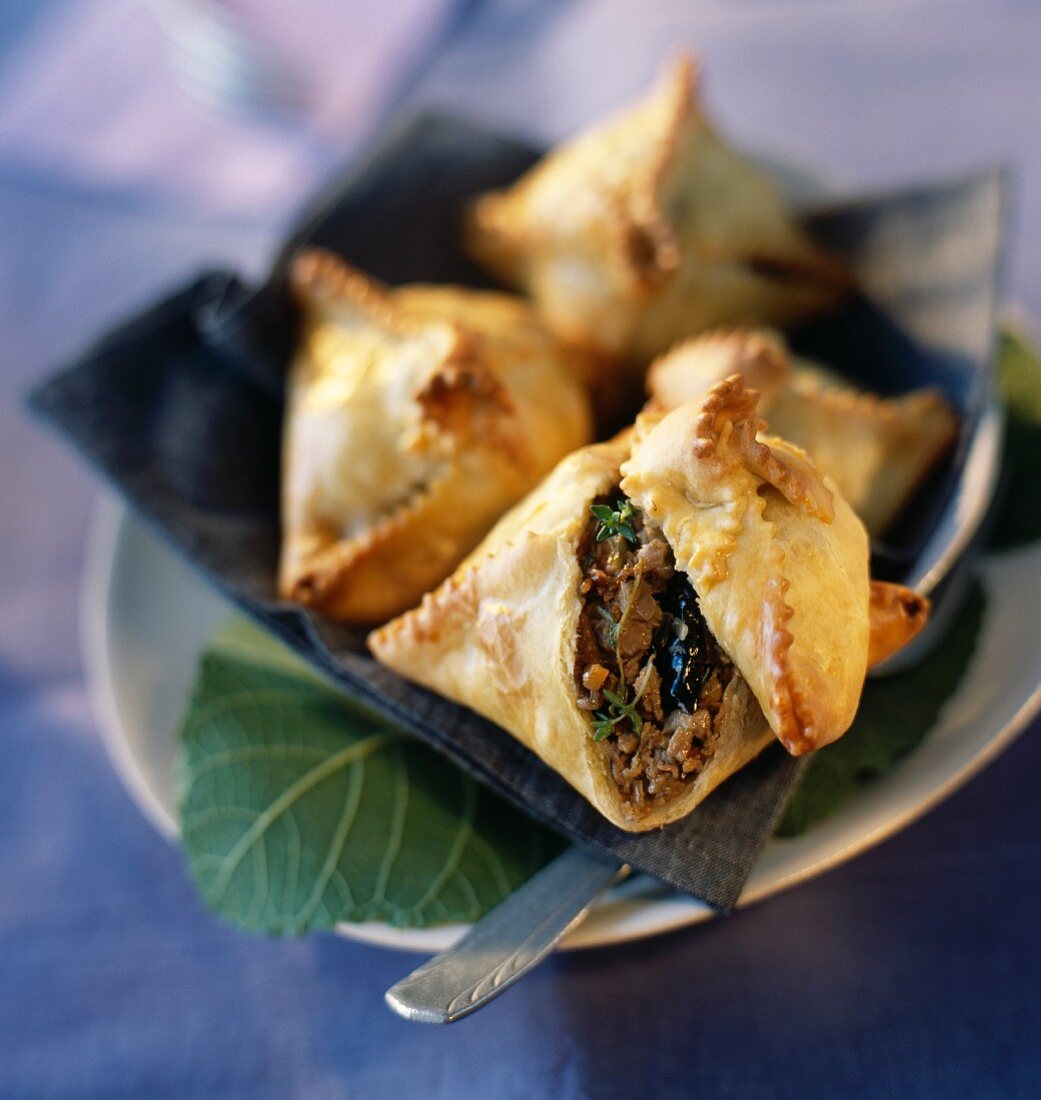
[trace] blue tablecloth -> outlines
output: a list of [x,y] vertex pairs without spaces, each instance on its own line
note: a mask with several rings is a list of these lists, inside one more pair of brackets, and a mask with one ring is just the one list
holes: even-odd
[[[417,960],[325,936],[285,942],[246,937],[218,923],[200,906],[177,851],[154,834],[123,791],[98,742],[82,682],[77,639],[78,573],[94,483],[66,452],[27,422],[18,402],[25,387],[106,324],[213,260],[258,271],[298,200],[389,111],[418,101],[444,103],[546,139],[567,131],[644,85],[663,53],[685,42],[700,46],[708,99],[726,129],[743,142],[858,186],[908,180],[1006,162],[1018,172],[1008,296],[1041,315],[1041,8],[1027,0],[795,0],[646,0],[493,0],[432,4],[423,17],[369,19],[350,48],[384,52],[361,88],[319,81],[323,94],[357,97],[324,110],[325,129],[228,120],[192,107],[169,75],[166,48],[144,4],[9,0],[0,36],[0,741],[0,1095],[409,1097],[420,1096],[1038,1095],[1041,1091],[1041,806],[1041,728],[1037,724],[979,778],[907,832],[847,865],[744,914],[658,940],[553,959],[489,1010],[449,1030],[407,1025],[384,1010],[381,992]],[[335,65],[336,49],[327,42],[315,71]],[[328,119],[342,120],[342,145],[332,136]]]

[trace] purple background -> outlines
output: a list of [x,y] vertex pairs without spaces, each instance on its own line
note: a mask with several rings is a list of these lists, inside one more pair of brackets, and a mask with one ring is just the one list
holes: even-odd
[[117,0],[6,0],[0,34],[0,739],[0,1095],[311,1096],[315,1097],[709,1095],[1037,1095],[1041,1090],[1041,830],[1039,726],[949,802],[893,841],[816,881],[734,918],[643,944],[556,958],[481,1015],[448,1030],[409,1026],[384,1010],[381,993],[416,960],[324,936],[291,943],[248,938],[221,925],[201,908],[178,855],[139,816],[109,766],[93,728],[79,666],[76,613],[82,545],[95,485],[66,451],[25,420],[19,395],[109,322],[212,262],[259,271],[300,201],[396,109],[436,102],[546,140],[566,132],[643,87],[664,53],[696,43],[705,63],[705,95],[724,128],[740,141],[855,187],[940,176],[1001,162],[1017,171],[1008,297],[1041,316],[1041,7],[1027,0],[641,0],[395,0],[372,6],[318,0],[294,5],[242,0],[233,6],[306,77],[307,115],[294,121],[239,120],[198,107],[174,80],[169,47],[146,4]]

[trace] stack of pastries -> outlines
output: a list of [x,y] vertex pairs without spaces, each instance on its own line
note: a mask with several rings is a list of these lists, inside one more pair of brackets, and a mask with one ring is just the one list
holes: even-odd
[[[300,307],[301,335],[289,376],[284,442],[282,594],[339,621],[368,626],[372,654],[400,674],[485,715],[530,748],[619,828],[641,832],[678,819],[776,738],[793,754],[809,753],[841,736],[853,722],[868,668],[908,642],[927,620],[928,603],[910,591],[869,577],[869,536],[883,532],[957,436],[955,414],[932,390],[884,399],[852,389],[825,369],[791,356],[777,328],[837,305],[849,286],[843,267],[808,238],[769,179],[723,142],[698,108],[693,63],[683,58],[641,103],[552,152],[507,190],[479,197],[469,211],[463,240],[470,253],[520,295],[431,286],[385,287],[331,254],[304,249],[292,264],[291,285]],[[646,392],[628,427],[596,443],[598,411],[618,406],[637,381]]]

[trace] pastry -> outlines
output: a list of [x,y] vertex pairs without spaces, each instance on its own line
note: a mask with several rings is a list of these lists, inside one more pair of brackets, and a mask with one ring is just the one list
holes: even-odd
[[711,385],[736,371],[742,374],[749,385],[762,391],[761,409],[775,433],[805,449],[817,465],[829,475],[873,536],[883,535],[917,489],[952,447],[958,436],[958,417],[939,391],[931,388],[885,398],[854,388],[815,363],[790,356],[778,334],[738,329],[718,331],[685,341],[652,364],[646,380],[651,406],[667,409],[699,396]]
[[625,830],[644,831],[680,818],[777,737],[793,753],[806,753],[839,737],[853,720],[868,665],[907,642],[924,624],[928,604],[898,586],[873,587],[868,577],[868,535],[835,487],[796,447],[762,433],[753,394],[737,375],[714,386],[699,400],[641,418],[634,429],[565,458],[542,485],[511,511],[448,580],[413,610],[369,635],[374,656],[398,672],[487,716],[540,756],[611,821]]
[[834,304],[848,283],[841,266],[813,243],[788,210],[772,180],[722,140],[705,117],[696,98],[694,62],[681,57],[645,100],[554,150],[507,190],[482,195],[471,208],[465,237],[470,253],[508,284],[530,294],[549,328],[563,341],[627,360],[636,372],[683,337],[723,324],[789,324]]
[[326,252],[301,251],[291,268],[290,284],[301,310],[301,338],[289,372],[283,448],[281,594],[342,621],[373,625],[407,609],[444,578],[508,508],[539,482],[562,456],[591,438],[590,404],[570,358],[556,346],[525,303],[510,296],[454,288],[413,286],[390,290]]

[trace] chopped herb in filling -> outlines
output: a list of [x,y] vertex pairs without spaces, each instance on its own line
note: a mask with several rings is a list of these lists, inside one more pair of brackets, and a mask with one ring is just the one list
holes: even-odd
[[716,736],[715,721],[734,668],[718,646],[701,615],[696,595],[685,575],[676,572],[673,554],[661,531],[617,491],[598,498],[590,508],[590,518],[579,547],[583,604],[579,622],[575,673],[578,705],[590,715],[591,731],[633,816],[637,817],[679,793],[685,783],[698,774],[713,754]]

